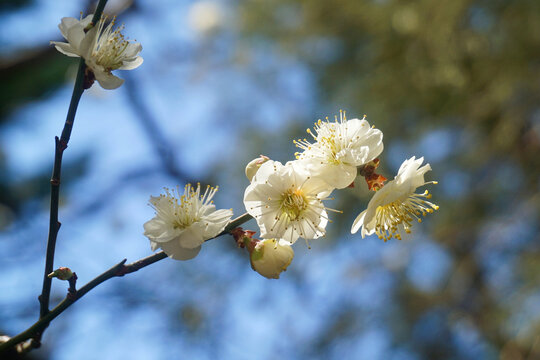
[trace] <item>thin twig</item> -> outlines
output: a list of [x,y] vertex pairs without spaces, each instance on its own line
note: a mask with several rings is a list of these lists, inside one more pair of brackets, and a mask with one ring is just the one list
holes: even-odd
[[[67,296],[53,309],[41,318],[29,328],[23,332],[13,337],[6,342],[0,345],[0,355],[5,353],[15,346],[29,339],[33,342],[36,335],[40,334],[46,329],[50,322],[63,312],[70,306],[91,290],[100,284],[114,277],[120,277],[139,270],[168,257],[163,251],[154,254],[126,265],[126,258],[77,290],[70,289]],[[250,220],[252,216],[246,213],[231,221],[222,232],[207,241],[230,233],[230,231]],[[28,347],[27,344],[22,344],[21,347]]]
[[85,61],[81,58],[79,64],[79,68],[66,120],[61,138],[55,137],[55,157],[51,181],[50,220],[46,254],[46,259],[42,291],[39,298],[40,304],[40,317],[45,316],[48,311],[51,286],[51,279],[47,275],[53,271],[55,250],[57,235],[61,224],[58,220],[59,194],[60,188],[60,179],[63,153],[66,148],[69,141],[78,104],[84,90],[83,85],[85,69]]
[[[46,316],[49,311],[49,304],[52,279],[46,276],[53,271],[55,249],[58,232],[61,225],[58,219],[58,215],[60,184],[61,169],[63,152],[67,147],[70,138],[79,101],[84,91],[84,82],[86,65],[85,61],[82,57],[79,62],[79,67],[65,123],[60,138],[55,137],[55,157],[51,182],[51,192],[50,215],[49,233],[47,243],[45,266],[42,291],[39,297],[40,305],[40,318]],[[97,7],[91,23],[95,24],[100,19],[107,0],[100,0]],[[39,342],[40,333],[36,340]]]

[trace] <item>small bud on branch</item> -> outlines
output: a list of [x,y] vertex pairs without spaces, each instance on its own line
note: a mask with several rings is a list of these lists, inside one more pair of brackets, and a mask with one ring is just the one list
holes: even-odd
[[48,274],[48,278],[53,278],[55,277],[61,280],[69,280],[74,274],[69,268],[65,267],[61,267]]

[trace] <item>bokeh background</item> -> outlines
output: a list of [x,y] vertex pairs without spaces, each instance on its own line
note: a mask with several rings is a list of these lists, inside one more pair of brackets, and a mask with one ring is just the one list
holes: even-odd
[[[162,189],[195,181],[220,186],[216,201],[218,207],[233,208],[236,215],[243,214],[244,165],[262,153],[282,162],[293,158],[293,139],[302,137],[315,120],[346,110],[350,118],[364,116],[385,133],[385,150],[381,157],[381,172],[391,179],[404,159],[423,155],[433,168],[427,179],[440,181],[430,189],[440,210],[415,226],[410,238],[383,243],[374,236],[364,239],[348,232],[354,217],[366,207],[370,194],[360,180],[355,188],[339,191],[330,206],[345,211],[334,216],[325,239],[312,241],[310,251],[301,240],[295,246],[296,258],[280,280],[267,280],[251,270],[247,256],[228,236],[205,244],[198,258],[183,263],[166,259],[138,272],[103,283],[56,319],[45,333],[42,347],[29,355],[36,359],[236,359],[540,359],[540,241],[539,230],[540,114],[540,2],[536,0],[331,0],[202,0],[111,0],[105,11],[126,25],[125,35],[142,43],[144,64],[135,71],[119,73],[127,83],[116,91],[103,91],[97,84],[83,95],[62,172],[60,228],[55,265],[72,267],[82,285],[125,257],[131,262],[152,253],[141,225],[154,215],[146,201]],[[54,136],[61,134],[78,61],[58,54],[47,42],[61,39],[57,26],[61,17],[91,12],[93,1],[71,0],[2,0],[0,8],[0,331],[14,336],[37,320],[48,225],[49,181],[53,160]],[[67,284],[53,281],[53,304],[65,297]],[[255,222],[245,226],[256,230]]]

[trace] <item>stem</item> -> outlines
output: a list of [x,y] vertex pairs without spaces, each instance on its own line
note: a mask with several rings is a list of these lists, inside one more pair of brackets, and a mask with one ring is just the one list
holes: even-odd
[[[7,342],[0,344],[0,356],[11,348],[24,341],[33,338],[44,331],[52,320],[54,319],[79,299],[91,290],[100,284],[114,277],[120,277],[139,270],[168,257],[163,251],[154,254],[129,264],[125,265],[126,258],[88,283],[78,290],[74,291],[69,291],[68,294],[55,308],[48,312],[29,328],[23,332],[9,339]],[[222,232],[207,241],[221,236],[227,234],[232,230],[253,218],[250,214],[246,213],[229,222],[229,223]]]
[[85,69],[85,61],[81,58],[79,63],[79,67],[75,84],[67,116],[60,140],[57,136],[55,139],[55,157],[51,181],[50,220],[46,254],[45,270],[44,272],[42,292],[39,298],[40,302],[40,317],[45,316],[48,312],[51,285],[52,279],[46,276],[53,271],[55,250],[57,235],[61,224],[58,220],[59,194],[60,190],[60,181],[63,152],[67,147],[71,133],[78,104],[84,90],[83,85]]
[[103,282],[115,276],[118,271],[123,267],[126,261],[125,259],[97,277],[85,285],[74,294],[66,296],[57,306],[42,317],[33,325],[25,331],[13,337],[6,342],[0,345],[0,355],[11,347],[21,342],[31,338],[35,335],[43,332],[52,320],[62,313],[62,312],[92,289]]
[[239,226],[252,219],[254,218],[248,213],[246,213],[229,222],[223,231],[214,237],[207,240],[205,241],[208,241],[216,238],[222,235],[230,233],[231,231]]
[[96,10],[92,19],[92,23],[95,25],[100,20],[105,6],[108,0],[100,0],[96,7]]
[[[47,243],[45,267],[42,290],[41,294],[38,298],[40,302],[40,318],[43,318],[49,311],[49,303],[52,279],[46,276],[53,271],[55,249],[58,232],[61,225],[58,219],[60,180],[63,152],[67,147],[70,138],[79,101],[84,91],[84,82],[86,65],[85,61],[82,57],[79,62],[79,67],[66,119],[61,135],[60,139],[55,138],[55,158],[53,168],[53,173],[51,179],[51,192],[50,215],[49,233]],[[92,21],[94,25],[100,19],[107,0],[100,0],[97,6]]]

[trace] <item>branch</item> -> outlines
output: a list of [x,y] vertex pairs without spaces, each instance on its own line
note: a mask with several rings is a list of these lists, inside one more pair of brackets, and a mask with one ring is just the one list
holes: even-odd
[[[48,235],[43,285],[41,294],[38,298],[40,302],[40,318],[46,316],[49,311],[49,304],[52,278],[51,280],[47,275],[53,271],[55,249],[58,232],[61,225],[58,219],[60,180],[63,152],[67,148],[71,133],[79,101],[84,91],[85,70],[86,68],[85,61],[82,57],[79,62],[79,67],[65,123],[60,138],[55,137],[55,156],[51,181],[51,191],[50,214],[49,235]],[[98,4],[92,20],[94,25],[100,19],[107,0],[100,0]],[[39,343],[39,335],[37,340]]]
[[46,276],[53,271],[56,240],[59,229],[61,224],[58,219],[60,180],[63,151],[67,148],[79,100],[84,90],[83,85],[85,69],[85,61],[81,58],[78,72],[64,128],[60,140],[57,136],[55,139],[55,157],[51,182],[50,222],[49,227],[49,233],[47,243],[46,258],[42,291],[39,298],[40,304],[40,317],[46,316],[48,310],[51,286],[51,279]]
[[[167,258],[167,255],[162,251],[134,262],[126,265],[126,258],[77,290],[70,289],[67,296],[53,309],[49,311],[28,329],[21,333],[9,339],[7,342],[0,344],[0,356],[16,346],[27,350],[37,346],[28,346],[28,344],[17,345],[31,338],[31,344],[35,343],[34,337],[41,335],[43,331],[47,328],[51,321],[91,290],[100,284],[114,277],[120,277],[139,270],[154,263]],[[245,213],[229,223],[222,232],[207,241],[214,239],[223,235],[229,234],[231,230],[252,219],[251,215]]]

